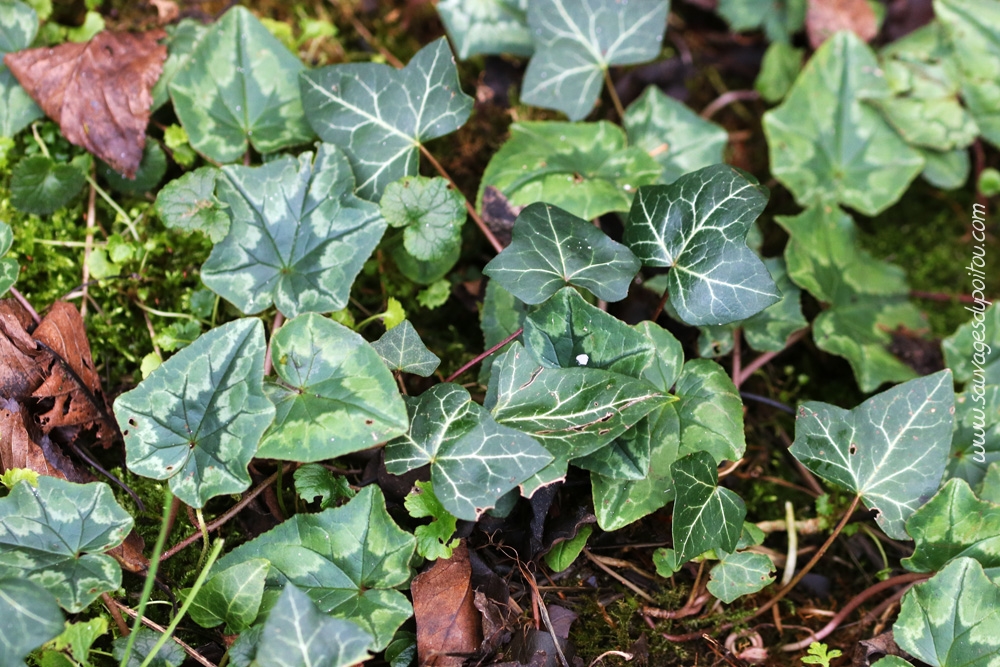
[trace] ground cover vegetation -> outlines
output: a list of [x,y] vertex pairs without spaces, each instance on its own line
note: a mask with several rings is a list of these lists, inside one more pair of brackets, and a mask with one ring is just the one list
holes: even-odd
[[990,0],[899,2],[808,0],[442,0],[427,2],[0,1],[0,667],[467,665],[521,666],[752,664],[1000,666],[1000,316],[993,258],[1000,255],[991,201],[1000,191],[1000,3]]

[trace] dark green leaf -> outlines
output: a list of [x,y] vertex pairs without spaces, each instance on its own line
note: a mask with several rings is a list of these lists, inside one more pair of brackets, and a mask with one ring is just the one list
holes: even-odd
[[159,143],[147,137],[142,158],[134,179],[128,179],[103,162],[98,160],[97,172],[112,189],[123,194],[139,195],[152,190],[158,185],[165,175],[167,166],[166,156]]
[[737,461],[742,458],[745,450],[745,440],[743,420],[743,406],[737,389],[724,369],[711,360],[696,359],[685,364],[676,384],[675,392],[680,400],[675,406],[680,420],[680,455],[702,451],[710,453],[717,464],[726,460]]
[[230,635],[240,633],[248,629],[257,617],[263,596],[265,579],[269,566],[268,560],[260,559],[246,561],[212,575],[199,591],[189,610],[190,618],[203,627],[213,627],[226,622],[225,634]]
[[389,330],[376,342],[371,345],[389,368],[426,377],[430,377],[440,364],[440,359],[425,346],[413,326],[407,319],[403,322]]
[[50,214],[65,205],[77,196],[86,181],[85,174],[74,165],[57,163],[47,157],[36,155],[22,159],[13,169],[10,184],[11,204],[19,210],[40,215]]
[[356,494],[343,476],[335,475],[320,464],[310,463],[297,468],[293,474],[296,493],[308,503],[320,498],[320,509],[325,509],[336,506],[339,500],[353,498]]
[[[0,137],[12,137],[30,124],[34,120],[44,117],[44,113],[21,86],[5,65],[0,64]],[[0,8],[5,6],[0,2]]]
[[672,466],[672,475],[676,490],[672,524],[673,547],[677,552],[677,563],[683,563],[711,549],[719,549],[730,552],[734,551],[741,534],[746,508],[742,500],[735,493],[718,485],[717,465],[712,455],[704,451],[699,451],[678,459]]
[[229,228],[229,217],[225,209],[229,208],[215,197],[215,183],[220,172],[216,167],[206,166],[187,173],[167,183],[159,192],[156,199],[156,212],[168,228],[190,231],[197,230],[207,235],[214,244],[224,240]]
[[528,0],[443,0],[437,4],[437,9],[452,41],[455,45],[459,56],[463,60],[478,54],[509,54],[519,56],[530,56],[533,51],[532,37],[527,24],[527,10]]
[[8,578],[0,578],[0,617],[3,621],[0,625],[0,667],[24,667],[23,660],[30,652],[61,633],[64,621],[62,612],[53,595],[40,585],[32,581],[16,576]]
[[[502,287],[498,282],[489,281],[486,286],[484,301],[480,316],[480,322],[484,340],[484,349],[490,349],[513,334],[523,326],[527,308],[524,303]],[[493,361],[503,352],[511,346],[508,344],[482,361],[480,375],[480,384],[488,384],[489,376]]]
[[588,539],[592,533],[593,529],[592,525],[583,525],[573,538],[555,544],[551,550],[545,554],[546,564],[555,572],[561,572],[569,567],[574,562],[585,547]]
[[441,177],[427,178],[416,176],[408,176],[387,185],[380,201],[380,211],[390,227],[403,227],[403,246],[415,258],[422,261],[440,260],[454,252],[454,248],[461,245],[461,230],[466,218],[464,198],[460,192],[451,188],[447,180]]

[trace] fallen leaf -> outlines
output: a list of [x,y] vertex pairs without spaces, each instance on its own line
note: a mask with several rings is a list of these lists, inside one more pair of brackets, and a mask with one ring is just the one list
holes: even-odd
[[811,47],[815,49],[838,31],[850,30],[867,43],[878,34],[878,21],[873,10],[866,0],[809,0],[805,24]]
[[474,597],[471,585],[471,565],[464,540],[454,551],[449,560],[440,559],[428,570],[415,577],[411,584],[414,612],[417,628],[418,663],[427,667],[459,667],[465,663],[465,658],[478,649],[482,638],[481,633],[480,616],[474,604]]
[[103,31],[86,43],[65,43],[58,46],[30,49],[5,55],[4,62],[19,82],[49,117],[56,121],[67,141],[86,149],[129,178],[134,178],[142,158],[152,99],[151,90],[159,77],[167,54],[167,47],[156,42],[166,35],[161,29],[138,34]]
[[15,468],[30,469],[42,475],[51,476],[77,483],[85,483],[93,481],[93,477],[77,468],[75,464],[46,436],[38,434],[26,410],[16,400],[8,400],[0,397],[0,473]]
[[487,186],[483,192],[482,203],[482,216],[483,220],[494,234],[503,247],[509,246],[512,238],[512,229],[517,216],[525,207],[511,204],[501,191],[492,186]]

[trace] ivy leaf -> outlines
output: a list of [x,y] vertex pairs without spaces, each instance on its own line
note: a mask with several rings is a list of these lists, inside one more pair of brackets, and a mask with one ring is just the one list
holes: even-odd
[[805,66],[782,105],[764,114],[763,121],[774,176],[791,191],[800,205],[842,203],[873,217],[898,200],[923,167],[922,156],[907,144],[866,100],[887,97],[890,92],[872,50],[851,32],[842,31],[825,42]]
[[334,508],[339,500],[353,498],[356,494],[343,476],[335,475],[320,464],[310,463],[297,468],[293,474],[294,482],[296,491],[300,497],[308,503],[320,497],[320,509]]
[[246,313],[258,313],[273,304],[286,316],[293,317],[304,312],[332,312],[346,307],[351,285],[386,228],[376,205],[353,196],[354,180],[345,156],[337,147],[321,143],[314,160],[309,151],[295,158],[287,157],[256,167],[226,166],[217,182],[218,197],[229,207],[230,226],[228,236],[216,245],[201,271],[205,285]]
[[985,388],[973,383],[965,392],[956,396],[955,430],[945,478],[960,478],[974,486],[981,483],[985,478],[990,465],[994,462],[1000,462],[1000,385],[986,385]]
[[168,228],[186,231],[200,231],[210,238],[213,243],[218,243],[226,237],[230,223],[226,210],[228,206],[215,197],[214,193],[219,169],[210,166],[206,166],[184,174],[178,178],[170,181],[157,193],[156,204],[157,214]]
[[656,183],[662,168],[647,154],[645,146],[627,146],[626,134],[622,129],[607,121],[591,123],[545,122],[516,122],[510,126],[510,137],[493,156],[483,174],[478,195],[478,206],[482,210],[486,187],[494,187],[515,207],[541,202],[559,207],[576,216],[590,220],[612,211],[627,211],[638,186]]
[[[142,626],[137,632],[133,648],[125,667],[140,667],[159,641],[162,634]],[[149,663],[149,667],[180,667],[185,660],[186,656],[182,648],[176,643],[168,640],[157,652],[155,656]],[[129,638],[122,635],[112,643],[112,653],[115,660],[121,661]]]
[[[665,94],[657,86],[649,86],[638,99],[629,106],[622,120],[630,143],[656,159],[663,169],[658,183],[669,184],[686,174],[723,161],[723,152],[728,142],[728,134],[724,128],[700,117],[681,102]],[[646,183],[633,183],[640,186]]]
[[483,272],[524,303],[539,305],[567,285],[583,287],[599,298],[612,302],[624,300],[632,279],[639,269],[639,262],[629,249],[614,241],[593,225],[557,207],[536,203],[524,208],[514,224],[512,243],[488,263]]
[[61,208],[77,196],[86,180],[85,173],[73,164],[57,163],[47,157],[37,155],[24,158],[15,166],[12,172],[10,186],[11,205],[24,212],[42,215],[47,215]]
[[729,376],[721,366],[710,360],[696,359],[686,363],[676,385],[675,392],[680,400],[675,406],[680,420],[680,455],[703,451],[711,454],[717,464],[725,460],[736,461],[742,458],[746,447],[743,420],[743,405],[738,391]]
[[[487,282],[483,304],[480,314],[480,324],[484,340],[484,349],[490,349],[509,337],[522,327],[527,311],[526,304],[507,291],[497,282],[492,280]],[[512,345],[509,343],[482,361],[479,382],[484,385],[488,384],[491,368],[494,360]]]
[[63,608],[72,613],[79,613],[103,592],[116,589],[121,583],[121,568],[112,558],[102,553],[121,544],[132,528],[133,520],[116,502],[109,487],[104,483],[75,484],[59,478],[39,476],[37,488],[25,482],[16,484],[8,496],[0,501],[0,578],[12,577],[29,580],[39,584],[52,594]]
[[427,560],[450,559],[453,551],[459,544],[459,539],[450,540],[454,534],[458,520],[443,506],[434,493],[431,482],[416,481],[414,490],[404,498],[404,505],[411,517],[417,518],[432,517],[431,524],[417,526],[414,532],[417,542],[417,553]]
[[527,21],[527,0],[443,0],[437,4],[437,9],[452,41],[455,45],[460,59],[464,60],[479,54],[509,54],[517,56],[530,56],[533,51],[533,44]]
[[642,372],[642,377],[650,382],[658,389],[664,392],[669,392],[674,386],[681,373],[684,362],[684,353],[681,343],[668,331],[648,320],[635,325],[635,328],[642,333],[653,345],[656,352],[651,362]]
[[463,125],[471,113],[473,100],[461,91],[453,56],[445,38],[440,38],[420,50],[402,71],[377,63],[340,64],[305,72],[301,75],[302,97],[310,125],[323,140],[344,147],[358,182],[358,195],[376,202],[388,184],[404,176],[417,174],[419,149],[426,142],[453,132]]
[[408,320],[403,320],[400,324],[390,329],[376,342],[371,345],[386,364],[390,370],[411,373],[424,377],[430,377],[438,367],[441,360],[425,346],[416,330]]
[[265,582],[265,600],[268,590],[282,589],[288,582],[302,589],[317,605],[322,613],[353,621],[373,636],[372,650],[379,651],[385,648],[397,628],[412,615],[412,607],[404,595],[397,590],[408,583],[410,576],[409,564],[414,552],[414,537],[398,527],[386,511],[384,498],[380,489],[375,485],[365,487],[347,504],[315,514],[297,514],[272,530],[237,548],[219,560],[212,570],[221,571],[252,559],[265,558],[272,564]]
[[288,321],[272,338],[271,344],[275,370],[281,381],[267,384],[267,395],[276,407],[275,421],[261,441],[256,456],[264,458],[308,462],[334,458],[368,448],[404,433],[407,427],[406,409],[391,373],[371,345],[358,334],[338,323],[314,313],[307,313]]
[[902,560],[902,565],[912,572],[931,572],[943,569],[952,560],[959,557],[975,558],[985,570],[986,575],[994,579],[1000,577],[1000,505],[978,499],[966,481],[959,479],[951,479],[925,504],[916,510],[906,522],[906,529],[915,542],[915,550],[911,556]]
[[727,165],[715,165],[684,176],[672,184],[641,187],[632,206],[624,234],[624,242],[646,266],[671,267],[667,280],[671,303],[682,320],[690,325],[722,324],[748,318],[779,300],[780,296],[763,263],[746,244],[747,235],[753,222],[767,204],[767,190],[747,174]]
[[167,479],[174,494],[190,506],[200,508],[212,497],[228,493],[238,493],[249,487],[251,482],[247,469],[261,436],[274,417],[274,407],[267,399],[262,388],[265,347],[262,322],[255,318],[246,318],[231,322],[211,330],[177,353],[152,372],[138,387],[119,396],[114,405],[115,415],[125,437],[127,465],[131,472],[155,479]]
[[454,248],[461,245],[461,230],[466,218],[463,195],[451,188],[447,180],[441,177],[431,178],[408,176],[387,185],[380,201],[380,208],[382,215],[390,226],[403,228],[403,246],[415,258],[422,261],[440,260],[454,252]]
[[3,63],[4,55],[28,48],[34,40],[38,27],[38,17],[34,9],[22,2],[16,1],[0,3],[0,137],[12,137],[34,120],[43,117],[43,113]]
[[297,78],[305,66],[273,36],[248,9],[238,6],[229,10],[203,35],[190,55],[171,80],[169,90],[175,111],[195,149],[218,162],[232,162],[241,157],[251,145],[259,153],[272,153],[287,147],[308,143],[313,136],[304,116]]
[[264,591],[265,578],[269,567],[268,560],[254,558],[212,575],[199,591],[189,610],[192,619],[203,627],[210,628],[226,622],[225,634],[229,635],[238,634],[248,629],[257,617]]
[[899,615],[893,627],[893,636],[899,647],[917,659],[930,664],[945,667],[971,666],[992,667],[997,664],[1000,647],[1000,588],[988,579],[977,561],[963,557],[955,560],[928,581],[916,585],[904,595]]
[[667,21],[668,4],[659,0],[633,0],[627,4],[606,0],[585,0],[581,3],[564,0],[533,0],[528,6],[528,22],[535,44],[535,53],[528,65],[522,87],[522,102],[564,112],[573,121],[581,120],[589,114],[600,93],[605,73],[611,65],[624,65],[648,62],[658,56]]
[[673,547],[676,551],[678,564],[685,562],[711,549],[719,549],[730,552],[734,551],[741,534],[746,511],[745,503],[735,493],[718,485],[717,463],[709,452],[698,451],[678,459],[671,467],[671,471],[676,490],[672,524]]
[[3,255],[7,253],[11,247],[13,242],[13,234],[9,225],[0,221],[0,295],[6,293],[9,288],[14,285],[19,275],[20,267],[17,261],[12,258],[4,258]]
[[0,626],[0,667],[24,667],[23,659],[32,651],[60,634],[63,630],[64,620],[62,612],[53,595],[40,585],[30,580],[17,576],[6,578],[0,577],[0,617],[5,621]]
[[772,42],[766,50],[761,64],[761,68],[756,80],[754,86],[764,100],[772,104],[776,104],[782,100],[794,83],[803,65],[805,50],[794,47],[790,44],[781,42]]
[[711,571],[707,588],[710,593],[727,604],[742,596],[758,592],[773,582],[776,578],[770,574],[776,570],[768,555],[746,552],[738,552],[726,555]]
[[495,421],[486,409],[472,401],[468,391],[452,382],[436,385],[409,404],[412,412],[409,432],[386,446],[385,453],[385,467],[391,474],[401,474],[427,464],[431,464],[431,478],[436,496],[448,512],[460,519],[474,521],[486,510],[494,506],[500,497],[523,482],[551,461],[552,457],[529,436]]
[[809,402],[800,405],[796,421],[795,441],[789,451],[820,477],[862,497],[866,506],[878,511],[876,519],[880,527],[893,539],[908,539],[903,525],[907,518],[934,494],[943,475],[952,434],[954,403],[952,372],[946,370],[901,384],[875,396],[849,411],[825,403]]
[[308,595],[289,582],[285,587],[263,628],[263,632],[256,653],[256,663],[263,667],[347,667],[358,664],[370,657],[367,652],[372,639],[370,635],[354,623],[326,616]]
[[941,342],[946,364],[955,374],[956,381],[964,383],[975,382],[991,385],[1000,385],[1000,305],[995,304],[984,309],[986,302],[981,302],[965,308],[972,313],[972,320],[958,327],[952,335]]

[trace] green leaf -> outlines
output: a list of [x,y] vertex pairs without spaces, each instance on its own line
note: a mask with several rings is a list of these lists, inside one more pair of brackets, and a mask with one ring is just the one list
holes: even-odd
[[[972,319],[958,328],[953,335],[941,341],[946,364],[955,374],[956,381],[964,383],[973,383],[966,389],[971,389],[976,383],[994,385],[1000,384],[1000,305],[995,304],[983,309],[989,303],[981,292],[977,292],[981,301],[964,308],[972,313]],[[976,268],[970,261],[970,267]]]
[[776,580],[771,574],[775,568],[770,558],[764,554],[745,552],[737,552],[725,556],[718,565],[712,568],[707,588],[711,594],[728,604],[742,596],[758,592]]
[[167,163],[166,156],[159,143],[147,137],[142,158],[134,179],[128,179],[99,159],[96,171],[112,190],[129,195],[140,195],[155,189],[166,173]]
[[6,54],[29,48],[34,40],[38,27],[38,17],[34,9],[22,2],[16,0],[10,1],[5,0],[0,6],[0,64]]
[[[252,559],[265,558],[272,564],[266,580],[266,591],[281,588],[290,583],[302,589],[325,614],[353,621],[375,638],[370,649],[377,651],[384,649],[396,629],[412,615],[412,608],[405,596],[396,589],[407,586],[410,576],[409,564],[416,544],[413,536],[398,527],[386,511],[384,497],[377,485],[363,488],[348,504],[313,514],[297,514],[272,530],[237,548],[219,560],[212,569],[221,571]],[[284,616],[280,612],[271,618]]]
[[711,454],[716,464],[726,460],[737,461],[742,458],[746,447],[744,431],[742,401],[736,388],[731,379],[722,367],[710,360],[696,359],[686,363],[676,385],[675,392],[680,400],[675,406],[680,420],[680,456],[701,451]]
[[233,643],[229,650],[229,663],[234,667],[251,667],[255,658],[263,631],[264,625],[259,624],[240,634]]
[[104,483],[76,484],[50,476],[40,476],[37,488],[23,482],[16,485],[7,497],[0,499],[0,578],[13,577],[34,581],[53,594],[62,607],[72,613],[79,613],[103,592],[116,589],[121,583],[121,571],[118,564],[103,552],[120,545],[132,528],[133,520],[115,501],[110,488]]
[[745,243],[751,225],[767,203],[767,190],[749,175],[727,165],[715,165],[684,176],[672,184],[641,187],[633,204],[624,233],[624,242],[646,266],[671,267],[667,279],[671,303],[682,320],[689,324],[722,324],[748,318],[779,300],[780,296],[763,263]]
[[906,529],[915,542],[915,550],[911,556],[902,560],[902,565],[912,572],[931,572],[943,569],[953,558],[968,557],[976,559],[984,569],[987,575],[994,579],[1000,577],[1000,505],[978,499],[966,481],[959,479],[950,479],[930,500],[915,511],[906,522]]
[[473,402],[467,390],[453,383],[442,383],[435,386],[410,403],[411,419],[409,432],[386,446],[385,453],[385,467],[391,474],[401,474],[427,464],[431,465],[431,478],[436,496],[448,512],[461,519],[474,521],[486,510],[494,506],[500,497],[523,482],[551,461],[552,457],[529,436],[497,422],[485,408]]
[[439,260],[454,252],[454,248],[461,246],[461,230],[466,218],[465,201],[461,193],[451,188],[447,180],[441,177],[429,178],[417,176],[408,176],[387,185],[380,201],[380,208],[382,215],[390,226],[403,228],[403,246],[415,258],[422,261]]
[[169,149],[172,158],[178,165],[185,168],[189,168],[194,164],[197,159],[197,155],[190,144],[187,134],[183,127],[179,125],[173,124],[164,128],[164,133],[163,140],[165,147]]
[[[44,113],[21,86],[7,67],[0,64],[0,137],[12,137],[26,127],[35,120],[44,117]],[[0,7],[6,6],[0,2]]]
[[875,396],[849,411],[825,403],[809,402],[800,405],[796,421],[795,440],[790,450],[793,455],[820,477],[850,492],[859,494],[867,507],[878,510],[876,520],[885,533],[894,539],[908,539],[903,524],[913,512],[933,495],[943,475],[952,434],[954,403],[952,372],[946,370],[901,384]]
[[380,63],[341,64],[304,72],[301,76],[302,101],[311,126],[323,140],[342,147],[349,159],[358,183],[358,195],[377,201],[386,186],[404,176],[417,174],[419,150],[423,143],[455,131],[466,122],[474,101],[461,91],[453,56],[445,38],[440,38],[420,50],[402,71]]
[[958,558],[927,582],[917,584],[904,595],[899,615],[893,627],[893,636],[899,647],[917,659],[929,664],[944,667],[995,667],[1000,664],[1000,588],[987,578],[978,562],[968,558]]
[[613,302],[623,300],[640,264],[629,249],[614,241],[592,224],[556,207],[539,203],[528,206],[521,212],[514,224],[512,243],[488,263],[483,272],[520,300],[528,304],[540,304],[569,284],[587,289],[598,298]]
[[169,83],[169,91],[177,115],[195,149],[218,162],[232,162],[243,156],[250,145],[259,153],[269,153],[308,142],[314,137],[304,117],[297,76],[304,68],[302,63],[292,54],[245,7],[235,6],[208,29]]
[[225,634],[230,635],[240,633],[248,629],[257,617],[263,596],[265,579],[269,566],[268,560],[255,559],[246,561],[212,575],[199,591],[188,612],[193,620],[206,629],[226,622]]
[[285,586],[277,603],[266,621],[256,653],[256,663],[263,667],[351,667],[369,658],[368,651],[372,638],[366,631],[354,623],[326,616],[308,595],[289,582]]
[[733,552],[741,535],[746,509],[745,504],[735,493],[718,485],[717,465],[712,455],[704,451],[698,451],[676,460],[672,466],[672,475],[676,490],[676,498],[673,511],[672,530],[673,546],[677,553],[677,563],[683,563],[711,549]]
[[[160,639],[161,633],[143,627],[138,630],[134,645],[128,661],[124,667],[140,667]],[[147,667],[179,667],[185,660],[186,656],[183,649],[174,641],[167,641],[157,652]],[[123,657],[128,638],[123,636],[115,640],[112,651],[114,658],[120,662]]]
[[[202,38],[209,28],[193,18],[186,18],[173,25],[166,26],[167,37],[165,42],[168,48],[168,55],[163,64],[162,72],[152,91],[153,101],[151,109],[155,111],[169,100],[169,85],[180,69],[188,60]],[[188,137],[185,132],[185,143]]]
[[836,649],[829,650],[826,644],[815,641],[808,647],[807,656],[801,658],[802,663],[807,664],[815,664],[829,667],[832,660],[841,656],[842,652]]
[[376,342],[372,346],[390,370],[411,373],[424,377],[430,377],[438,367],[441,360],[425,346],[416,330],[407,319],[389,330]]
[[24,212],[42,215],[47,215],[61,208],[77,196],[86,181],[86,175],[74,165],[58,163],[47,157],[37,155],[22,159],[13,169],[10,184],[11,205]]
[[384,655],[384,659],[389,663],[389,667],[411,667],[415,664],[418,657],[417,648],[417,639],[415,634],[411,632],[398,631],[392,641],[386,649]]
[[561,111],[574,121],[580,120],[589,114],[600,93],[605,73],[611,65],[626,65],[647,62],[658,56],[667,21],[668,3],[657,0],[633,0],[627,4],[606,0],[586,0],[582,2],[569,2],[565,0],[533,0],[528,6],[528,22],[535,45],[535,52],[529,63],[522,86],[521,100],[525,103]]
[[[486,286],[484,301],[480,316],[480,324],[484,339],[484,349],[490,349],[513,334],[522,327],[527,311],[527,305],[507,291],[497,281],[489,281]],[[487,385],[493,361],[510,347],[510,343],[482,361],[480,373],[480,384]]]
[[789,91],[802,68],[805,50],[794,47],[790,44],[776,41],[770,44],[764,55],[759,73],[755,82],[754,86],[764,100],[773,104],[781,101]]
[[655,354],[651,362],[642,372],[642,377],[650,382],[658,389],[664,392],[671,391],[680,376],[684,362],[684,355],[681,343],[668,331],[648,320],[635,325],[636,329],[649,339],[655,350]]
[[464,60],[479,54],[530,56],[534,49],[531,35],[527,22],[527,10],[528,0],[443,0],[437,4],[437,9],[452,41],[455,45],[460,59]]
[[201,325],[197,320],[184,320],[176,321],[161,330],[154,338],[154,342],[161,347],[163,351],[171,352],[180,349],[189,345],[198,338],[202,331]]
[[267,384],[267,395],[276,407],[275,421],[261,440],[256,456],[263,458],[307,462],[331,459],[368,448],[404,433],[408,425],[405,406],[390,372],[376,351],[358,334],[344,326],[313,312],[289,320],[273,337],[271,343],[274,368],[281,381]]
[[922,178],[935,187],[945,190],[957,189],[966,183],[971,169],[968,149],[962,149],[943,152],[917,147],[924,159],[925,165],[921,174]]
[[218,168],[206,166],[184,174],[180,177],[169,182],[161,189],[156,198],[156,212],[167,227],[184,231],[200,231],[210,238],[213,243],[218,243],[226,237],[230,223],[227,211],[228,206],[217,199],[214,194],[217,178],[220,173]]
[[90,650],[95,641],[108,632],[108,621],[102,617],[96,617],[89,620],[72,623],[67,622],[62,633],[53,640],[54,648],[59,651],[64,651],[68,649],[74,660],[83,665],[90,665],[89,658]]
[[993,462],[987,468],[986,473],[982,481],[977,488],[977,494],[983,500],[997,504],[1000,504],[1000,462]]
[[334,508],[340,499],[352,499],[356,494],[343,476],[335,475],[320,464],[310,463],[297,468],[293,474],[295,489],[299,496],[308,503],[320,497],[320,509]]
[[850,31],[842,31],[825,42],[806,65],[782,105],[764,114],[763,121],[774,176],[791,191],[800,205],[843,203],[868,215],[876,215],[898,200],[923,167],[922,156],[902,140],[876,110],[862,101],[887,97],[890,92],[872,50]]
[[452,286],[449,280],[445,279],[441,279],[433,282],[426,288],[417,293],[417,302],[426,309],[433,310],[445,304],[451,295]]
[[982,386],[972,382],[968,387],[966,392],[957,395],[955,401],[955,429],[945,478],[960,478],[974,486],[983,482],[991,463],[1000,461],[1000,386],[994,385]]
[[583,525],[572,539],[562,541],[554,545],[550,551],[546,553],[544,557],[547,565],[555,572],[561,572],[568,568],[574,562],[585,547],[588,539],[592,533],[594,527],[590,525]]
[[[629,106],[622,120],[630,143],[654,158],[664,168],[657,182],[667,184],[674,182],[683,175],[723,161],[723,152],[728,142],[728,133],[721,126],[703,119],[681,102],[667,95],[655,86],[648,86],[641,96]],[[633,192],[636,186],[648,184],[632,180]]]
[[320,144],[314,162],[312,152],[301,153],[297,158],[285,157],[257,167],[226,166],[217,182],[217,195],[228,207],[230,222],[228,236],[216,245],[201,271],[205,285],[246,313],[258,313],[273,304],[290,318],[304,312],[332,312],[346,307],[351,285],[386,228],[376,205],[355,197],[353,176],[343,153],[333,145]]
[[9,225],[0,221],[0,295],[3,295],[16,281],[19,275],[20,267],[17,261],[12,258],[3,258],[4,254],[9,251],[13,242],[13,233]]
[[552,204],[588,221],[611,211],[627,211],[638,186],[657,182],[662,168],[646,152],[647,146],[627,146],[626,132],[608,121],[593,123],[540,122],[513,123],[510,127],[510,137],[491,158],[481,180],[477,203],[482,210],[484,192],[488,186],[496,187],[513,206],[524,206],[538,202]]
[[0,577],[0,616],[4,621],[0,626],[0,667],[24,667],[23,659],[33,650],[60,634],[63,629],[63,615],[53,595],[40,585],[18,576],[8,578]]
[[262,322],[255,318],[244,318],[212,329],[159,366],[136,388],[119,396],[114,405],[115,415],[125,437],[127,466],[131,472],[155,479],[167,479],[174,494],[188,505],[201,509],[210,498],[223,494],[243,492],[252,483],[246,469],[257,448],[257,444],[276,413],[262,388],[265,347]]
[[911,663],[900,657],[892,655],[888,655],[871,664],[874,667],[914,667]]
[[431,482],[417,481],[413,490],[404,498],[404,505],[411,517],[416,518],[432,517],[432,523],[418,526],[414,532],[417,542],[417,553],[427,560],[450,559],[453,551],[459,544],[459,539],[450,540],[456,529],[457,519],[441,503],[434,493]]
[[729,24],[733,31],[747,31],[763,28],[769,41],[776,42],[789,42],[794,34],[802,29],[806,13],[807,0],[786,0],[776,3],[771,0],[719,0],[717,11]]

